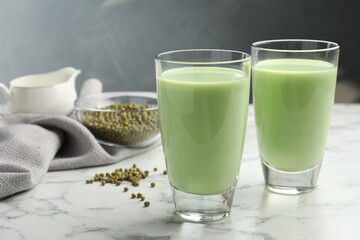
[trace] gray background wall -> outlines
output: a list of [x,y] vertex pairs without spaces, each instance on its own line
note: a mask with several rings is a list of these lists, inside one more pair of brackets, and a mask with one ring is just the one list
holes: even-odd
[[153,59],[156,53],[169,50],[189,48],[218,48],[242,50],[249,53],[251,43],[259,40],[279,38],[303,38],[331,40],[339,43],[341,47],[339,82],[337,97],[338,101],[359,101],[358,78],[357,72],[358,64],[357,57],[360,53],[360,18],[355,1],[321,0],[278,0],[274,1],[264,0],[92,0],[0,0],[0,81],[6,83],[16,77],[28,74],[46,72],[66,66],[73,66],[83,71],[77,82],[78,89],[85,79],[94,77],[103,80],[105,91],[124,90],[155,90],[154,65]]

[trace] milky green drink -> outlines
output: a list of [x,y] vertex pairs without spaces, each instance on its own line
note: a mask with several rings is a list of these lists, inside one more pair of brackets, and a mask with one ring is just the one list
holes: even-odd
[[236,184],[241,161],[246,127],[249,96],[249,78],[241,71],[229,68],[211,67],[182,67],[164,71],[157,79],[157,85],[160,119],[162,141],[170,182],[173,187],[183,192],[196,194],[209,195],[218,194],[228,190]]
[[259,62],[252,68],[255,114],[257,130],[259,149],[262,160],[266,162],[269,166],[278,170],[293,172],[304,171],[311,168],[320,163],[323,157],[328,132],[334,97],[337,71],[337,67],[327,62],[318,60],[296,59],[274,59],[272,60],[263,60]]

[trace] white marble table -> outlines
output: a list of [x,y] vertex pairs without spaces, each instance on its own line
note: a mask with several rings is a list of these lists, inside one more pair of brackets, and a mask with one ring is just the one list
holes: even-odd
[[[258,156],[252,110],[250,112],[245,150],[232,211],[229,217],[221,221],[208,224],[182,223],[174,214],[174,208],[167,176],[160,174],[165,169],[161,146],[141,156],[134,157],[110,166],[48,173],[41,183],[34,189],[5,199],[0,201],[0,240],[30,239],[45,240],[69,239],[74,240],[99,240],[122,239],[136,240],[145,239],[232,239],[255,240],[335,240],[360,239],[360,105],[335,105],[330,135],[317,189],[313,192],[298,196],[286,196],[270,193],[264,188],[261,168]],[[149,171],[155,166],[159,168],[158,172],[151,171],[150,177],[137,188],[130,187],[128,194],[122,191],[123,187],[107,186],[101,187],[97,184],[85,185],[83,181],[98,172],[106,172],[121,167],[129,167],[134,163]],[[149,208],[143,208],[141,202],[129,198],[130,193],[142,191],[152,204]],[[157,186],[153,189],[149,187],[150,182],[156,182]]]

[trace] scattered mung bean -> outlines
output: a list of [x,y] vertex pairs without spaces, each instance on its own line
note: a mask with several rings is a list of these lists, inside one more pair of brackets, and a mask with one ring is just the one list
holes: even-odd
[[125,169],[119,168],[110,173],[108,172],[104,174],[105,173],[96,173],[94,177],[85,181],[87,184],[95,182],[99,182],[103,185],[107,184],[115,184],[116,186],[120,186],[123,181],[126,181],[131,183],[131,185],[136,187],[140,185],[140,180],[145,179],[149,176],[144,172],[149,172],[147,171],[142,171],[140,168],[136,167],[137,168],[130,167],[132,168]]
[[[96,173],[93,178],[85,180],[85,184],[90,184],[94,182],[100,182],[101,186],[108,184],[114,184],[119,187],[123,181],[130,182],[132,186],[139,186],[140,180],[145,179],[150,175],[148,170],[142,171],[135,163],[129,168],[117,168],[112,172],[100,173]],[[132,193],[130,197],[132,199],[138,198],[142,202],[144,202],[144,207],[150,207],[150,201],[145,201],[145,196],[140,192],[136,194]],[[149,187],[153,188],[156,186],[155,182],[151,182]],[[129,191],[129,187],[124,187],[123,189],[124,193]],[[159,169],[156,167],[154,167],[154,171],[157,171]],[[163,173],[164,175],[168,173],[164,169]]]

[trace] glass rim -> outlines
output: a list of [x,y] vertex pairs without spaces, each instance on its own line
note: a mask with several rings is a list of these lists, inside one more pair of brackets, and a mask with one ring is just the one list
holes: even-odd
[[[197,65],[206,65],[225,64],[240,63],[245,62],[251,60],[251,55],[245,52],[235,50],[217,49],[184,49],[182,50],[175,50],[163,52],[160,53],[155,56],[155,60],[161,62],[175,64],[179,64],[190,65],[188,64]],[[169,60],[161,59],[162,56],[179,53],[183,53],[185,52],[219,52],[236,53],[245,56],[244,58],[234,59],[235,60],[214,61],[185,61]]]
[[[91,94],[89,95],[81,96],[74,101],[74,106],[75,110],[80,111],[106,112],[120,113],[125,112],[141,112],[158,110],[158,106],[157,97],[153,92],[129,92],[131,93],[123,92],[103,92],[101,93]],[[105,109],[94,106],[91,105],[93,104],[84,103],[84,101],[91,100],[95,100],[97,99],[102,101],[104,100],[116,98],[120,98],[122,97],[132,97],[139,98],[156,100],[156,104],[148,104],[152,106],[150,106],[143,109],[135,110],[123,110],[109,109]],[[148,94],[149,95],[144,95],[144,94]],[[121,102],[116,102],[119,103]]]
[[[338,44],[335,42],[323,40],[305,39],[276,39],[272,40],[264,40],[255,42],[251,44],[251,49],[262,50],[272,52],[298,52],[302,53],[311,52],[318,52],[331,51],[336,50],[340,48]],[[303,42],[322,43],[326,43],[332,45],[329,47],[322,48],[306,49],[279,49],[268,47],[261,46],[270,43],[276,43],[278,42]]]

